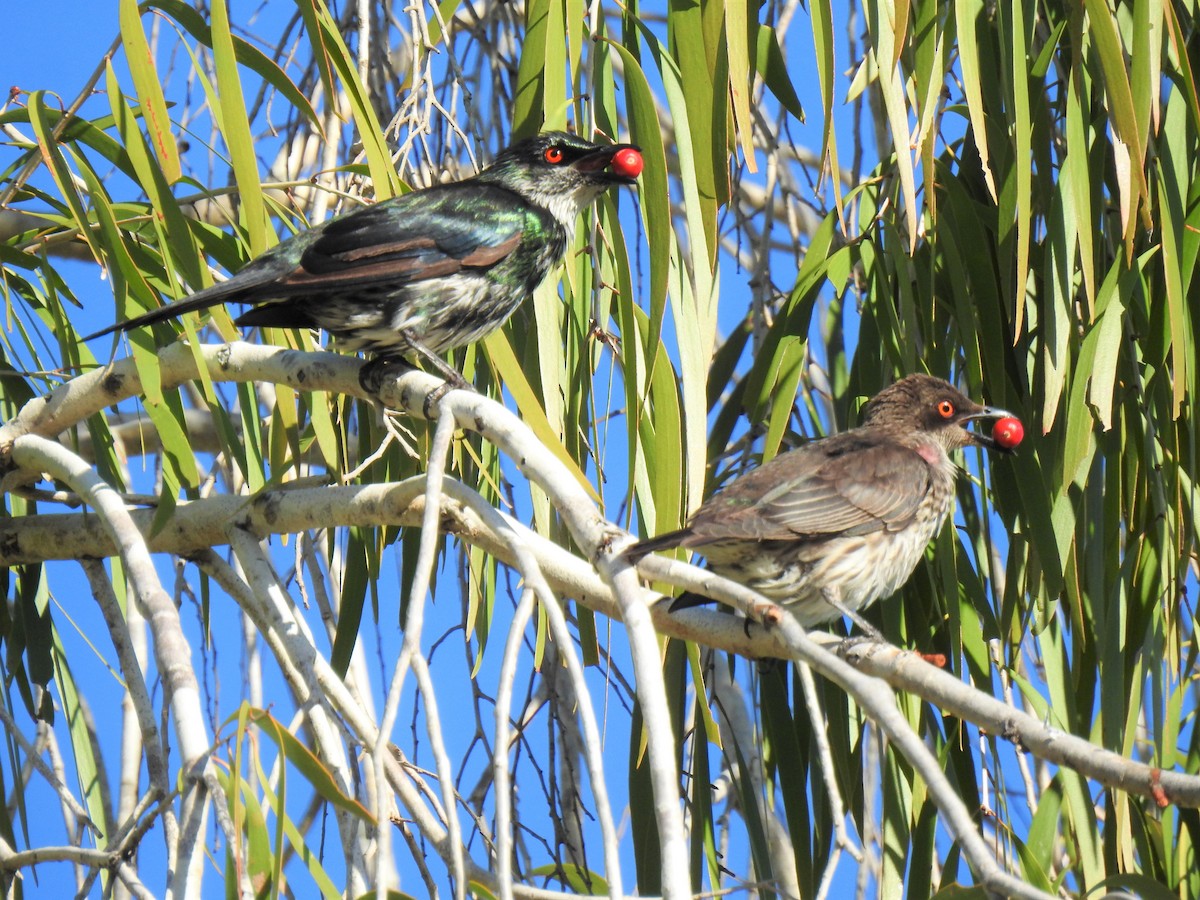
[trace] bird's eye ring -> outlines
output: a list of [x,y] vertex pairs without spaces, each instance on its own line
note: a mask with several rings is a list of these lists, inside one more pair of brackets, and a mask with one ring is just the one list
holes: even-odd
[[945,419],[949,419],[955,415],[956,407],[952,401],[947,399],[939,401],[936,408],[939,415]]
[[550,146],[544,152],[544,158],[546,162],[555,165],[562,163],[565,157],[562,149],[555,146]]

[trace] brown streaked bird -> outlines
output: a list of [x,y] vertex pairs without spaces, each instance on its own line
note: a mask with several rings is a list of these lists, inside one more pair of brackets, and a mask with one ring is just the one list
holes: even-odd
[[948,453],[971,444],[1009,453],[992,438],[964,427],[970,420],[1010,418],[1008,411],[976,404],[944,380],[917,373],[902,379],[879,393],[864,406],[862,425],[780,455],[736,480],[701,506],[685,528],[638,542],[626,552],[632,560],[661,549],[684,547],[701,553],[715,572],[752,588],[788,608],[805,627],[832,621],[845,614],[862,623],[856,612],[893,593],[906,582],[951,511],[958,468]]

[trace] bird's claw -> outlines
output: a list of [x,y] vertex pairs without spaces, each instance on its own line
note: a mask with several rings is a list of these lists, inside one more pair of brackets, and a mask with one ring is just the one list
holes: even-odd
[[425,398],[422,407],[422,413],[425,419],[430,420],[436,418],[437,407],[445,396],[452,390],[459,389],[457,385],[454,385],[447,381],[428,393]]
[[358,378],[360,386],[367,393],[377,397],[387,379],[398,377],[402,371],[411,370],[412,366],[402,360],[390,357],[376,357],[364,363],[359,372]]
[[838,656],[854,664],[861,651],[867,651],[868,647],[877,643],[884,643],[883,635],[873,628],[874,635],[849,635],[837,644],[835,651]]
[[[364,391],[376,398],[387,382],[415,368],[405,360],[392,357],[377,357],[365,363],[359,371],[359,382]],[[435,419],[437,406],[450,390],[463,390],[474,391],[474,387],[453,369],[445,365],[445,369],[442,373],[447,380],[426,395],[422,405],[422,413],[426,419]]]

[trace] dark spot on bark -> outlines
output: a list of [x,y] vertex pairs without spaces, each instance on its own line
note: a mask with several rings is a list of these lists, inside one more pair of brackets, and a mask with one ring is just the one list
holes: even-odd
[[274,524],[278,518],[281,498],[277,491],[269,491],[262,494],[254,500],[254,505],[259,513],[268,524]]
[[1020,731],[1015,720],[1011,719],[1005,719],[1002,724],[1001,736],[1006,740],[1014,744],[1017,750],[1023,751],[1024,747],[1020,739]]
[[12,532],[5,530],[0,536],[0,552],[6,559],[15,558],[20,554],[20,543],[16,532]]

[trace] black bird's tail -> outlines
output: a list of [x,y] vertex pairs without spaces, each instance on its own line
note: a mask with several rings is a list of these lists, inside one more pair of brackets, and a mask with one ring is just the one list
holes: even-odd
[[112,325],[82,338],[83,342],[115,332],[124,332],[137,328],[180,316],[185,313],[204,309],[233,300],[238,299],[247,292],[244,284],[233,285],[232,280],[208,287],[180,300]]

